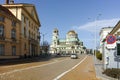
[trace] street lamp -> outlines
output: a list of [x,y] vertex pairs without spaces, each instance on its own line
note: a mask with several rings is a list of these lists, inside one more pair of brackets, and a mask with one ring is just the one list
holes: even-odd
[[95,30],[95,51],[94,56],[95,54],[95,58],[96,60],[96,56],[97,44],[97,30],[96,29],[97,25],[97,21],[101,15],[102,14],[98,14],[98,15],[95,19],[95,25],[96,23]]
[[47,33],[39,33],[42,34],[43,37],[43,41],[42,41],[44,45],[44,38]]
[[[95,19],[95,28],[94,32],[95,30],[94,37],[94,44],[95,44],[93,49],[94,51],[95,58],[96,56],[97,44],[97,27],[96,29],[97,25],[97,21],[102,14],[98,14],[96,18]],[[88,20],[90,19],[92,18],[88,18]]]

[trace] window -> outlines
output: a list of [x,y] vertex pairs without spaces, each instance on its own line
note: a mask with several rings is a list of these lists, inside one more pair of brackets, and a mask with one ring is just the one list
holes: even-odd
[[26,50],[27,49],[26,42],[24,45],[24,50]]
[[29,32],[29,39],[30,37],[30,30]]
[[4,36],[4,26],[2,25],[0,25],[0,36]]
[[32,39],[34,39],[34,36],[32,32]]
[[16,37],[16,30],[14,29],[12,29],[11,34],[11,38],[15,39]]
[[118,42],[117,45],[117,56],[120,56],[120,44]]
[[30,20],[29,22],[29,28],[30,26]]
[[0,16],[0,22],[4,22],[4,17],[2,16]]
[[16,54],[16,46],[12,46],[12,55],[15,56]]
[[0,55],[4,55],[4,51],[5,47],[4,49],[4,44],[0,44]]
[[35,38],[35,33],[33,38],[34,40]]
[[24,28],[24,35],[26,38],[26,28]]
[[16,26],[16,22],[14,21],[12,21],[12,26],[15,27]]

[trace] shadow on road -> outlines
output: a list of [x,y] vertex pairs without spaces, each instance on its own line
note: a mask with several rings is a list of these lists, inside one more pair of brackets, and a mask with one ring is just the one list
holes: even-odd
[[9,65],[23,64],[28,63],[38,62],[43,61],[47,61],[51,59],[53,57],[49,56],[45,56],[47,57],[38,57],[26,58],[12,59],[8,59],[0,60],[0,66]]

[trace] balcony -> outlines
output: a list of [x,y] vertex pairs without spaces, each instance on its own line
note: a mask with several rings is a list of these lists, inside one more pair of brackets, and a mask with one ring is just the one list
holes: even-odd
[[15,37],[13,37],[11,38],[13,42],[16,42],[17,41]]

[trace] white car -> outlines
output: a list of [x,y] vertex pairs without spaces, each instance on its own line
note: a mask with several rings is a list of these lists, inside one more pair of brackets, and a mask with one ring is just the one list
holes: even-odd
[[71,56],[71,59],[77,59],[78,58],[77,54],[71,54],[70,58]]

